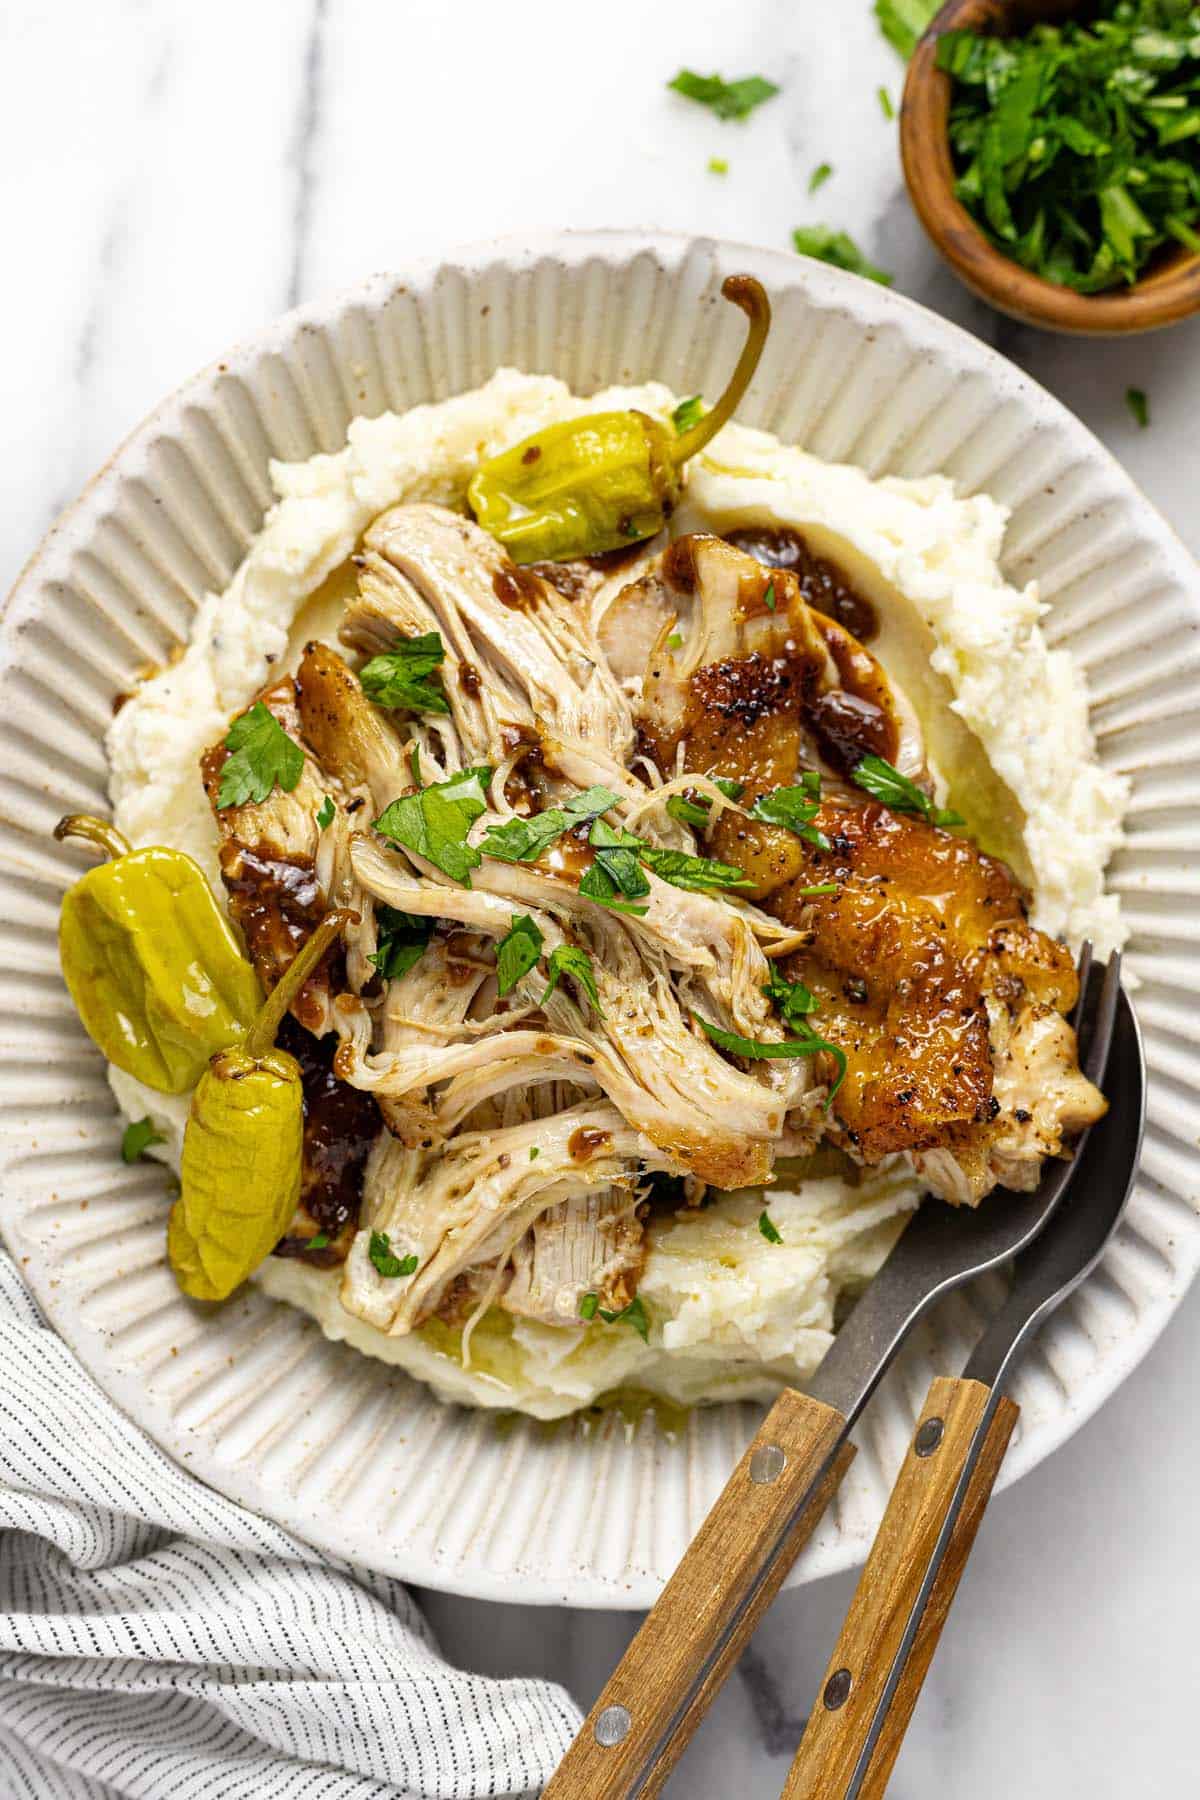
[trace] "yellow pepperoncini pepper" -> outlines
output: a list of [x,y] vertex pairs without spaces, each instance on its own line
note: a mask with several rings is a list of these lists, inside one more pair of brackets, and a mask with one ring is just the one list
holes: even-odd
[[553,424],[482,464],[470,483],[467,497],[478,523],[501,542],[517,564],[567,560],[611,550],[656,534],[680,498],[682,465],[708,442],[732,415],[748,387],[761,356],[770,323],[770,304],[761,283],[747,275],[732,275],[723,282],[722,295],[742,309],[750,320],[747,340],[725,393],[714,407],[682,435],[640,411],[599,413]]
[[355,915],[335,910],[324,917],[273,989],[239,1048],[218,1051],[201,1077],[191,1103],[182,1149],[181,1190],[168,1219],[168,1257],[182,1291],[197,1299],[212,1301],[225,1299],[270,1252],[289,1225],[299,1199],[303,1148],[303,1087],[300,1067],[290,1054],[275,1047],[275,1037],[287,1009],[332,942]]
[[108,822],[86,815],[69,815],[55,826],[55,838],[81,837],[101,845],[112,859],[86,872],[63,897],[58,941],[64,978],[86,1030],[111,1063],[159,1092],[179,1094],[193,1087],[213,1053],[241,1040],[261,1003],[261,987],[198,865],[183,852],[159,846],[135,850]]

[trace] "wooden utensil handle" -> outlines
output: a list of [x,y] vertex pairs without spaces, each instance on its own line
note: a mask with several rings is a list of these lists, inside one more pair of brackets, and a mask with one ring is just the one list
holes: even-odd
[[[838,1443],[846,1421],[839,1412],[793,1390],[782,1392],[600,1696],[543,1796],[543,1800],[616,1800],[657,1794],[838,1486],[854,1454],[852,1446]],[[700,1669],[705,1671],[695,1693],[688,1694]]]
[[[845,1800],[916,1600],[990,1400],[991,1390],[979,1382],[936,1378],[932,1384],[783,1792],[783,1800]],[[999,1399],[879,1739],[858,1792],[859,1800],[879,1800],[885,1790],[1020,1411],[1008,1398]]]

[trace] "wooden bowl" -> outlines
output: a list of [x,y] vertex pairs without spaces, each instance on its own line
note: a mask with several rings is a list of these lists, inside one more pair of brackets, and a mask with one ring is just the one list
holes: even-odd
[[956,197],[948,130],[952,80],[936,67],[936,42],[942,31],[967,28],[1008,35],[1039,20],[1059,19],[1081,9],[1079,0],[947,0],[913,53],[907,73],[900,119],[900,143],[905,178],[914,208],[933,243],[963,282],[978,296],[1010,316],[1039,327],[1074,334],[1114,335],[1151,330],[1174,323],[1200,310],[1200,255],[1183,248],[1163,254],[1133,286],[1094,295],[1083,295],[1035,275],[998,250]]

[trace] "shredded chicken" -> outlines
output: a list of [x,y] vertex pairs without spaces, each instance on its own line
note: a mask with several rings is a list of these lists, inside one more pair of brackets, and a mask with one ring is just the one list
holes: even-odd
[[[329,1104],[350,1093],[376,1135],[357,1196],[329,1214],[338,1236],[318,1254],[343,1266],[341,1297],[351,1313],[396,1336],[435,1317],[469,1335],[489,1306],[544,1323],[578,1323],[584,1296],[617,1313],[635,1298],[645,1255],[648,1172],[683,1177],[685,1198],[771,1181],[777,1156],[809,1155],[823,1141],[865,1164],[903,1153],[936,1193],[974,1204],[998,1181],[1024,1188],[1104,1106],[1080,1071],[1068,1022],[1076,981],[1068,953],[1028,926],[1024,894],[1010,871],[963,838],[872,802],[852,780],[862,754],[875,752],[933,795],[919,724],[874,657],[840,624],[809,607],[793,570],[764,567],[726,542],[698,536],[589,564],[520,569],[472,522],[432,504],[394,507],[368,530],[337,649],[310,642],[296,672],[261,697],[306,755],[299,784],[259,805],[216,810],[231,908],[268,987],[329,904],[355,914],[340,954],[307,988],[296,1014],[315,1036],[333,1032],[317,1074]],[[429,847],[386,842],[370,827],[396,798],[484,767],[488,806],[468,842],[600,786],[616,797],[605,818],[649,847],[736,866],[742,886],[679,886],[650,868],[638,909],[612,910],[579,889],[596,856],[588,824],[560,832],[527,862],[484,854],[468,882],[451,879]],[[373,705],[351,664],[429,632],[440,635],[447,711],[413,715]],[[820,776],[819,843],[750,815],[756,800]],[[773,971],[812,990],[811,1031],[847,1058],[844,1080],[831,1049],[798,1047],[768,993]],[[520,917],[536,935],[537,962],[504,985],[497,949]],[[379,953],[398,917],[417,946],[406,967],[381,973]],[[584,955],[596,995],[569,970],[550,981],[554,953]],[[304,1255],[317,1215],[301,1210],[283,1253]],[[225,750],[214,746],[202,769],[214,808]],[[337,800],[332,819],[316,823],[326,793]]]

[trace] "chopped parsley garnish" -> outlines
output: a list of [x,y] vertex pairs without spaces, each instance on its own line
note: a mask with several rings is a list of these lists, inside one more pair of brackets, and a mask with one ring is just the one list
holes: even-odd
[[763,596],[763,601],[768,611],[774,613],[776,610],[776,598],[774,581],[769,581]]
[[422,786],[420,759],[420,746],[415,740],[410,747],[409,764],[414,785],[418,787]]
[[377,950],[368,957],[384,980],[397,979],[413,967],[423,954],[433,934],[434,922],[431,918],[412,914],[380,903],[375,910]]
[[261,699],[233,722],[223,743],[230,753],[221,770],[217,802],[218,809],[265,801],[277,784],[283,791],[291,791],[297,786],[304,769],[304,752],[277,721]]
[[851,237],[846,233],[824,224],[796,227],[792,234],[794,248],[797,252],[875,281],[882,285],[891,286],[893,275],[870,262]]
[[1140,428],[1145,429],[1150,423],[1148,398],[1143,390],[1129,386],[1126,391],[1125,400],[1129,411]]
[[584,950],[575,946],[561,945],[553,950],[548,961],[549,981],[540,1003],[543,1007],[564,975],[571,977],[585,992],[598,1015],[602,1016],[592,959]]
[[328,1233],[319,1232],[307,1240],[305,1248],[309,1250],[319,1250],[327,1247],[331,1241]]
[[708,161],[707,167],[709,172],[718,175],[723,176],[727,174],[729,169],[729,164],[727,160],[721,157],[711,156]]
[[540,1154],[540,1147],[535,1145],[536,1146],[531,1147],[529,1154],[529,1161],[531,1162],[537,1159]]
[[493,771],[485,767],[472,767],[448,779],[393,801],[375,821],[375,829],[394,842],[419,854],[453,879],[470,887],[470,870],[480,865],[480,850],[466,842],[471,825],[487,810],[486,787]]
[[360,682],[369,699],[381,707],[447,715],[451,709],[438,672],[445,658],[445,648],[439,632],[433,631],[413,638],[400,640],[392,650],[373,657],[360,671]]
[[951,810],[937,808],[919,786],[884,759],[875,755],[868,755],[861,760],[853,772],[853,781],[870,795],[894,811],[917,814],[933,825],[943,827],[962,825],[964,821],[961,815]]
[[709,778],[725,797],[735,802],[739,800],[744,792],[744,784],[732,778],[718,776]]
[[638,854],[643,848],[640,840],[622,828],[614,828],[598,817],[592,824],[589,841],[595,852],[595,860],[580,884],[580,892],[593,899],[610,900],[618,892],[628,900],[638,900],[650,891],[650,885],[638,861]]
[[683,795],[674,795],[667,800],[665,809],[668,815],[679,822],[697,829],[705,829],[709,822],[709,803],[690,800]]
[[877,90],[877,96],[881,110],[885,118],[890,121],[895,119],[895,108],[889,90],[881,85]]
[[596,1315],[599,1304],[599,1295],[594,1292],[588,1292],[581,1297],[579,1308],[580,1318],[590,1322]]
[[638,853],[642,862],[661,879],[685,891],[700,892],[751,887],[755,885],[740,868],[710,858],[696,857],[677,850],[643,846]]
[[702,395],[696,394],[681,401],[672,412],[672,422],[677,433],[681,435],[698,423],[704,414],[705,408]]
[[326,793],[322,805],[316,814],[316,821],[319,828],[323,831],[332,823],[336,810],[335,804],[331,796]]
[[667,637],[666,642],[667,649],[675,650],[682,648],[684,640],[682,634],[678,632],[674,632]]
[[777,1042],[763,1042],[752,1040],[713,1025],[696,1012],[692,1016],[715,1045],[726,1052],[753,1061],[786,1059],[823,1052],[832,1056],[838,1068],[837,1078],[830,1090],[826,1103],[828,1109],[845,1076],[847,1063],[845,1053],[837,1046],[821,1038],[801,1019],[793,1028],[799,1035]]
[[619,803],[619,796],[604,787],[596,786],[581,792],[562,804],[548,808],[529,818],[514,818],[487,829],[479,847],[491,857],[510,862],[534,862],[559,837],[580,825],[596,819]]
[[787,829],[819,849],[830,849],[830,842],[813,822],[820,808],[820,775],[815,771],[804,771],[798,785],[778,788],[757,798],[749,810],[751,817],[762,822]]
[[544,943],[544,938],[539,926],[527,915],[513,915],[510,930],[498,943],[496,955],[497,961],[498,992],[500,996],[507,995],[521,978],[535,967],[540,958]]
[[941,5],[942,0],[876,0],[875,12],[881,31],[903,58],[908,59]]
[[418,1269],[419,1259],[415,1254],[409,1254],[401,1258],[396,1257],[391,1248],[388,1234],[372,1230],[368,1251],[369,1259],[376,1270],[382,1277],[391,1278],[411,1275]]
[[783,1240],[781,1235],[765,1209],[761,1214],[758,1221],[758,1228],[763,1237],[771,1244],[778,1245],[782,1244]]
[[683,68],[667,85],[671,89],[689,99],[708,107],[722,120],[743,120],[757,107],[776,95],[780,91],[777,85],[760,76],[750,76],[727,81],[719,75],[703,76]]
[[1194,239],[1200,218],[1200,32],[1194,7],[1168,0],[1100,0],[1079,19],[1040,25],[1023,35],[988,37],[966,30],[946,31],[937,44],[937,66],[953,79],[949,134],[957,177],[954,192],[994,244],[1015,262],[1054,283],[1088,294],[1135,282],[1158,250]]
[[786,1023],[793,1027],[801,1025],[804,1018],[818,1010],[818,1002],[803,982],[789,982],[772,967],[770,978],[761,990],[772,1002]]
[[605,1323],[614,1323],[624,1321],[632,1325],[644,1341],[648,1343],[649,1333],[649,1320],[640,1296],[635,1296],[624,1308],[614,1311],[598,1307],[598,1315]]
[[827,162],[823,162],[814,168],[809,178],[808,189],[810,194],[814,193],[830,178],[834,171],[832,165]]
[[803,887],[792,891],[800,897],[816,897],[836,894],[839,890],[839,885],[836,881]]
[[132,1164],[141,1159],[145,1152],[151,1145],[161,1144],[166,1141],[164,1135],[157,1131],[148,1116],[127,1125],[122,1136],[121,1149],[122,1160],[127,1164]]

